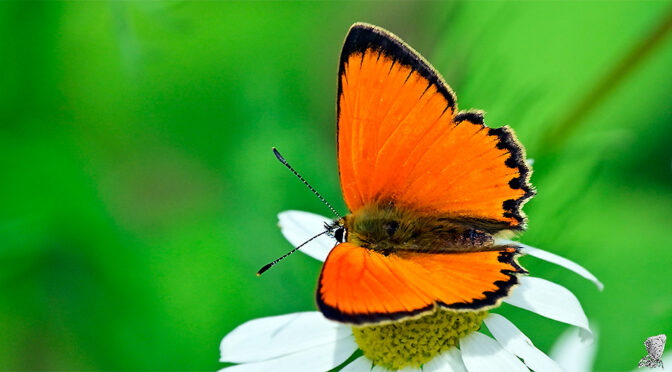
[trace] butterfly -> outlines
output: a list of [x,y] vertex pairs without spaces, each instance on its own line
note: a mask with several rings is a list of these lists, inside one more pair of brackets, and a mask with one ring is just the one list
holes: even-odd
[[[336,220],[325,229],[338,243],[330,252],[321,270],[316,295],[318,308],[328,319],[357,325],[370,324],[403,319],[434,311],[438,307],[458,311],[479,311],[495,307],[518,283],[518,275],[528,273],[516,262],[520,252],[515,245],[496,245],[495,236],[524,230],[527,222],[521,206],[536,193],[529,182],[530,172],[524,150],[509,127],[491,128],[484,125],[483,113],[479,111],[458,111],[455,95],[435,69],[418,53],[396,36],[381,28],[366,23],[356,23],[349,30],[341,52],[338,74],[337,123],[338,162],[342,193],[350,213]],[[276,263],[279,259],[261,269],[259,274]],[[293,171],[277,151],[276,156]]]
[[645,366],[651,368],[660,367],[664,368],[663,363],[661,359],[664,349],[666,341],[666,335],[662,334],[660,335],[654,336],[647,338],[644,344],[647,352],[647,355],[640,360],[638,367],[640,368]]

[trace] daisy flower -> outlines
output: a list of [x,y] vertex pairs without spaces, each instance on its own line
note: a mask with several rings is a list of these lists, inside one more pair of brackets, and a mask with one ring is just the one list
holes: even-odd
[[[244,323],[225,336],[220,345],[221,361],[237,364],[222,370],[229,372],[260,371],[328,371],[342,365],[360,348],[364,353],[341,368],[347,372],[387,370],[371,360],[403,357],[405,352],[441,351],[429,357],[419,368],[405,367],[401,371],[498,371],[561,371],[559,364],[537,348],[513,323],[501,315],[492,312],[475,315],[477,330],[481,319],[492,337],[476,330],[468,330],[456,323],[450,324],[450,330],[457,331],[455,346],[436,348],[430,345],[432,338],[417,333],[401,342],[382,344],[372,343],[359,328],[326,319],[319,311],[311,311],[261,318]],[[577,298],[567,289],[555,283],[537,277],[520,276],[520,284],[503,302],[575,327],[582,342],[590,343],[593,337],[585,314]],[[325,217],[302,211],[287,211],[279,214],[279,223],[283,234],[295,247],[312,237],[322,225],[333,222]],[[515,242],[524,254],[562,266],[593,282],[601,291],[603,284],[583,267],[569,260],[546,251]],[[323,262],[337,241],[325,234],[303,247],[300,251]],[[388,324],[384,326],[399,329],[424,326],[421,320],[430,316]],[[513,242],[501,239],[501,245]]]

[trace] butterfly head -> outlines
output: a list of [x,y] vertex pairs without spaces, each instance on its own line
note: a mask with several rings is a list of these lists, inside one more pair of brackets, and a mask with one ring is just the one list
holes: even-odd
[[327,230],[327,234],[335,239],[339,243],[343,243],[347,241],[348,237],[348,232],[345,225],[345,218],[340,219],[336,220],[331,224],[325,224],[325,229]]

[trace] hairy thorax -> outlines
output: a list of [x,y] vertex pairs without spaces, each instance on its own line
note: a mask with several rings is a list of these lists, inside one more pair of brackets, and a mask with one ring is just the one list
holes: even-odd
[[478,251],[494,249],[494,239],[492,233],[500,228],[485,221],[476,222],[457,217],[431,215],[406,208],[401,208],[389,203],[380,204],[376,203],[364,207],[352,214],[345,217],[344,225],[348,232],[347,241],[362,247],[377,251],[387,255],[394,251],[405,250],[434,252],[439,251]]

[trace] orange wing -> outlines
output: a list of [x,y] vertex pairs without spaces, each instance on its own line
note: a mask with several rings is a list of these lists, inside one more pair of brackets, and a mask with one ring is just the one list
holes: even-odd
[[440,76],[420,55],[395,36],[386,31],[371,25],[355,24],[346,38],[342,52],[339,71],[338,114],[338,157],[342,191],[350,211],[355,212],[364,205],[375,202],[392,202],[430,213],[495,221],[507,228],[523,230],[526,219],[520,208],[535,193],[528,181],[530,173],[523,150],[509,127],[493,129],[484,126],[481,112],[456,113],[456,98]]
[[483,310],[496,306],[518,281],[515,274],[527,272],[516,263],[517,249],[512,247],[503,247],[499,250],[493,251],[458,253],[442,253],[396,252],[386,256],[380,253],[348,243],[341,243],[333,249],[324,264],[318,285],[317,300],[319,308],[327,318],[343,322],[358,324],[398,319],[433,310],[436,305],[453,310]]

